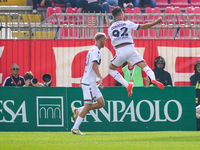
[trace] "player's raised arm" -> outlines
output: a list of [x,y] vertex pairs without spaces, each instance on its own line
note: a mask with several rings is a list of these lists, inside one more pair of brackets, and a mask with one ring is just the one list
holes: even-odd
[[151,28],[151,27],[156,25],[157,24],[162,22],[162,17],[160,17],[155,21],[151,23],[141,24],[140,23],[140,28],[138,29],[146,29]]

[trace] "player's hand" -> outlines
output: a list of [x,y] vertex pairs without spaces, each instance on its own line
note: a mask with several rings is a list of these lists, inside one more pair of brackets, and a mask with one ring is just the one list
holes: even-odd
[[161,23],[162,21],[162,17],[159,17],[157,20],[158,23]]
[[128,3],[126,7],[129,8],[127,7],[132,8],[134,7],[132,3],[130,3],[132,2]]
[[100,88],[103,89],[104,87],[103,82],[103,78],[100,78],[100,80],[98,82]]

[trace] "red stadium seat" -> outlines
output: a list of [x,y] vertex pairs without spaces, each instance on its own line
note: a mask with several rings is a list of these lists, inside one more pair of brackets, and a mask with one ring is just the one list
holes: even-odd
[[[179,7],[173,7],[175,8],[167,7],[165,11],[165,17],[166,17],[164,22],[168,24],[175,24],[173,23],[177,24],[181,23],[179,24],[184,24],[184,22],[182,18],[182,13]],[[171,16],[169,15],[167,14],[171,14]]]
[[[60,24],[64,24],[62,23],[66,24],[68,23],[64,20],[64,16],[59,16],[61,17],[57,17],[58,22],[60,19]],[[62,9],[59,7],[55,7],[55,13],[59,14],[62,13]]]
[[144,37],[149,39],[150,38],[156,37],[154,35],[155,31],[154,33],[155,29],[145,29],[144,32]]
[[[76,29],[78,28],[62,28],[61,26],[61,39],[77,38],[83,37],[83,32],[84,28],[81,29],[81,28]],[[73,27],[73,25],[70,25],[70,27]]]
[[[191,15],[190,17],[189,15],[190,21],[190,23],[193,24],[199,24],[200,20],[200,17],[198,15],[200,15],[200,8],[198,7],[193,8],[189,7],[187,7],[185,11],[185,14],[187,14],[187,13]],[[185,20],[187,24],[188,23],[187,16],[185,16]],[[195,15],[196,13],[197,15]]]
[[199,6],[200,8],[200,1],[198,0],[189,0],[191,1],[191,5],[195,7],[195,6]]
[[[66,21],[64,21],[68,24],[82,24],[83,22],[83,17],[81,16],[79,16],[79,19],[75,20],[76,19],[72,16],[66,16]],[[71,14],[76,14],[77,12],[77,7],[73,8],[71,7],[67,7],[66,12],[68,14],[73,13]]]
[[159,7],[169,7],[170,5],[168,2],[168,0],[156,0],[156,6]]
[[[187,28],[190,26],[186,25],[182,24],[182,25],[179,26],[181,27],[185,27],[185,29],[180,29],[179,34],[180,32],[180,38],[185,39],[189,39],[190,35],[190,29],[192,33],[191,34],[192,38],[196,37],[195,36],[195,31],[196,30],[192,29]],[[192,27],[194,26],[193,24]]]
[[[141,14],[141,12],[140,8],[136,7],[134,8],[126,8],[125,13],[127,13],[125,14],[129,16],[124,17],[127,19],[125,20],[129,20],[135,23],[142,24],[143,23],[142,18],[142,16],[137,16],[132,14]],[[130,13],[130,17],[129,14],[129,12]]]
[[168,26],[164,24],[161,26],[164,28],[158,29],[162,31],[159,31],[161,37],[168,39],[172,39],[174,37],[175,29],[166,28],[169,27],[173,27],[172,23],[171,25],[170,23]]
[[188,4],[188,0],[170,0],[172,6],[173,4],[174,8],[175,6],[182,7],[188,7],[192,5]]
[[200,16],[199,18],[200,14],[200,8],[199,7],[195,7],[194,10],[195,14],[197,14],[196,17],[195,17],[197,22],[195,23],[199,24],[200,22]]
[[146,14],[150,15],[148,20],[148,16],[145,16],[145,23],[150,22],[152,22],[158,19],[159,15],[156,15],[162,12],[161,11],[159,7],[152,8],[148,7],[147,7],[145,11]]
[[[48,18],[49,17],[55,13],[62,13],[62,11],[60,7],[52,8],[53,7],[48,7],[46,13],[46,18]],[[58,24],[59,19],[60,20],[60,24],[66,23],[64,20],[64,16],[59,16],[61,17],[55,16],[53,17],[49,20],[46,22],[54,24]]]
[[[53,7],[48,7],[46,13],[46,18],[48,18],[53,14],[55,13],[55,9],[51,8]],[[52,17],[51,19],[46,22],[50,23],[57,24],[57,21],[56,17]]]
[[144,20],[145,18],[145,23],[148,22],[152,22],[153,20],[153,9],[152,11],[151,7],[146,7],[145,12],[147,15],[147,17],[145,14]]

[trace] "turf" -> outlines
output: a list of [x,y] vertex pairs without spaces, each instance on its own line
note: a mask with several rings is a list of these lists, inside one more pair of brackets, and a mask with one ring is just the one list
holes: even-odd
[[80,150],[85,149],[90,150],[94,149],[95,150],[139,150],[195,150],[200,149],[200,132],[194,131],[196,132],[185,132],[181,131],[173,132],[168,132],[86,132],[86,135],[73,135],[69,132],[0,132],[0,149],[7,150],[5,149],[20,150],[27,150],[34,149],[39,150],[43,149],[62,150]]

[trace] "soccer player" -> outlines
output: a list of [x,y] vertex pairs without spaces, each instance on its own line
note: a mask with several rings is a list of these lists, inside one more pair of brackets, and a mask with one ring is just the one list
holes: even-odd
[[114,47],[116,51],[116,54],[112,60],[109,66],[109,74],[116,80],[127,88],[129,98],[132,94],[133,82],[127,82],[117,70],[117,68],[121,66],[125,61],[129,61],[133,66],[135,65],[139,66],[142,70],[146,72],[147,75],[151,78],[151,82],[157,86],[161,89],[164,89],[164,85],[161,83],[155,80],[155,76],[154,73],[148,66],[144,60],[135,49],[134,46],[133,39],[131,35],[131,31],[132,29],[136,30],[143,29],[147,29],[157,24],[162,22],[162,18],[160,17],[155,21],[151,23],[143,24],[136,24],[130,21],[124,21],[124,16],[121,7],[117,7],[112,10],[112,15],[114,16],[115,22],[109,27],[108,32],[109,35],[111,39],[111,43]]
[[[85,69],[83,77],[81,83],[82,88],[83,92],[84,102],[84,107],[78,108],[80,109],[74,108],[72,110],[73,114],[73,118],[75,122],[74,126],[72,127],[71,132],[73,134],[81,134],[83,135],[85,133],[80,132],[79,127],[83,119],[90,110],[99,109],[103,107],[104,107],[104,100],[102,95],[98,87],[98,86],[103,89],[104,85],[103,84],[103,79],[101,75],[99,70],[99,66],[101,61],[101,56],[100,49],[103,48],[106,42],[106,37],[105,33],[101,33],[99,32],[95,35],[94,40],[95,38],[95,44],[89,51],[87,55]],[[98,85],[97,85],[96,81],[97,77],[99,78]],[[93,103],[93,101],[95,98],[97,102],[95,103]]]

